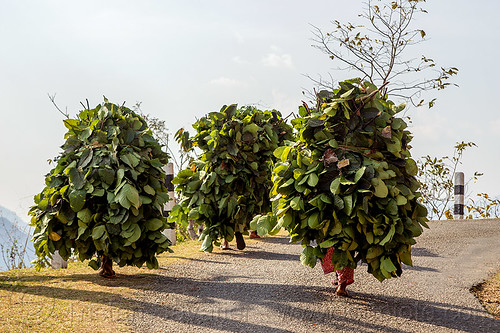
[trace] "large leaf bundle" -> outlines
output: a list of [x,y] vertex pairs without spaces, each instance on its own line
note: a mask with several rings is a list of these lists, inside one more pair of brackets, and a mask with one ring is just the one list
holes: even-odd
[[205,226],[200,239],[203,240],[202,250],[212,252],[214,242],[217,246],[221,239],[232,240],[235,232],[245,232],[248,227],[248,222],[257,214],[271,211],[269,193],[272,186],[271,176],[273,152],[285,139],[291,139],[291,127],[285,123],[278,111],[261,111],[254,107],[246,107],[238,109],[236,105],[222,107],[221,112],[213,112],[197,121],[193,126],[197,134],[190,139],[192,145],[201,149],[202,153],[197,161],[189,168],[178,173],[173,181],[182,198],[170,214],[169,219],[186,225],[190,219]]
[[[170,242],[162,233],[167,222],[163,216],[163,205],[169,198],[163,183],[165,176],[162,166],[166,163],[168,157],[154,138],[145,121],[130,109],[106,102],[90,110],[81,111],[76,119],[68,119],[63,122],[68,129],[65,137],[66,141],[62,147],[63,151],[55,160],[56,165],[46,177],[46,188],[35,197],[35,204],[30,211],[34,233],[34,245],[39,259],[38,268],[56,249],[65,260],[74,252],[80,260],[90,259],[94,256],[110,258],[120,266],[133,265],[141,267],[145,262],[150,269],[159,266],[155,255],[164,251],[169,251]],[[89,264],[96,269],[98,264],[93,258]]]
[[[415,237],[422,233],[422,226],[426,226],[426,208],[417,202],[419,184],[415,178],[417,167],[409,152],[411,137],[404,120],[395,116],[403,108],[380,96],[378,90],[373,85],[355,80],[340,83],[340,87],[332,92],[323,91],[318,95],[318,109],[310,110],[305,107],[300,108],[300,117],[291,121],[299,132],[298,142],[292,145],[280,147],[274,153],[280,161],[273,170],[274,187],[271,194],[277,202],[277,227],[284,227],[290,232],[292,243],[301,241],[304,248],[301,259],[304,264],[314,266],[319,258],[323,257],[327,248],[335,247],[332,262],[337,269],[348,266],[354,268],[359,260],[368,263],[368,271],[381,281],[402,274],[402,263],[411,265],[411,245],[415,244]],[[309,245],[314,239],[318,246]]]

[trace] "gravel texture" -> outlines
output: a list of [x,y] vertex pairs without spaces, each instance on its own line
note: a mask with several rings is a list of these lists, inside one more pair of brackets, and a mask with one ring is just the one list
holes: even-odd
[[174,265],[160,271],[154,284],[140,289],[136,295],[137,308],[129,320],[135,332],[269,332],[273,333],[300,332],[500,332],[500,323],[485,311],[469,289],[500,268],[500,220],[463,220],[432,222],[413,248],[413,267],[406,266],[401,277],[380,282],[366,272],[367,265],[360,265],[355,272],[355,283],[348,287],[350,298],[336,296],[330,282],[331,277],[323,274],[319,264],[313,269],[301,265],[299,258],[301,245],[288,243],[288,239],[281,237],[268,237],[248,245],[244,251],[233,250],[203,255],[185,264]]

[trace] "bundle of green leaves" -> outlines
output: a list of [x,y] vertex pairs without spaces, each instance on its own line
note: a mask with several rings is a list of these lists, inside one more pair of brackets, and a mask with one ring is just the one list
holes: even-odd
[[[298,132],[298,141],[294,144],[280,147],[273,153],[279,160],[273,171],[273,186],[271,194],[275,203],[277,222],[274,230],[284,227],[290,232],[292,242],[302,242],[304,249],[300,259],[303,263],[314,267],[318,259],[322,258],[328,248],[334,247],[332,263],[338,270],[348,266],[354,269],[359,261],[367,263],[369,272],[381,281],[402,274],[402,263],[411,265],[411,247],[426,225],[427,209],[418,202],[419,183],[416,179],[417,167],[409,152],[411,136],[404,120],[395,116],[405,107],[395,105],[384,96],[379,96],[379,90],[370,83],[351,80],[340,83],[340,88],[330,92],[324,90],[318,94],[318,104],[315,110],[303,106],[299,111],[300,117],[291,121]],[[252,227],[258,227],[263,219],[267,224],[274,219],[268,216],[262,216],[252,220]],[[266,225],[261,232],[269,231],[271,226]],[[317,245],[311,246],[313,240]]]
[[40,268],[57,249],[65,260],[73,253],[82,261],[97,256],[97,260],[90,260],[89,265],[97,269],[99,260],[104,256],[116,262],[119,266],[132,265],[141,267],[145,262],[148,268],[158,268],[156,254],[169,250],[170,242],[162,233],[166,225],[166,220],[163,216],[163,206],[168,200],[168,194],[164,184],[165,174],[162,168],[167,162],[168,156],[154,138],[145,121],[138,115],[126,107],[114,105],[105,100],[102,105],[81,111],[76,119],[66,119],[63,124],[68,128],[62,153],[55,159],[56,165],[45,178],[46,188],[35,197],[35,205],[30,209],[31,225],[35,227],[33,240],[35,249],[39,258],[36,267]]
[[198,120],[193,126],[197,134],[189,139],[190,145],[200,148],[202,152],[190,168],[180,171],[173,181],[182,200],[173,208],[169,216],[169,221],[187,225],[190,219],[205,226],[200,237],[203,251],[211,252],[214,244],[219,245],[222,239],[232,240],[235,232],[246,232],[250,220],[257,214],[271,211],[269,193],[272,186],[271,173],[273,162],[273,151],[286,140],[292,139],[292,127],[286,124],[277,110],[263,111],[251,106],[238,109],[236,105],[222,107],[221,112],[213,112]]

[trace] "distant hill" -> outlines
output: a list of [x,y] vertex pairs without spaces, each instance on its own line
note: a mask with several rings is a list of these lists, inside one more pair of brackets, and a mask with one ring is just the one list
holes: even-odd
[[8,267],[5,261],[9,260],[5,251],[11,248],[16,240],[19,248],[24,248],[27,238],[28,240],[24,260],[25,265],[29,267],[31,261],[35,258],[35,254],[33,246],[31,243],[31,227],[27,226],[14,212],[0,205],[0,243],[3,247],[3,251],[0,245],[0,271],[5,271]]

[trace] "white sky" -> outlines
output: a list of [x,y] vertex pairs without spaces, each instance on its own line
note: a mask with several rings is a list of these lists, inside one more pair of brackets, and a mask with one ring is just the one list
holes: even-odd
[[[189,1],[52,1],[0,0],[0,205],[12,210],[25,220],[34,195],[44,188],[44,175],[51,169],[46,161],[58,155],[65,131],[62,115],[55,110],[46,94],[57,93],[57,104],[74,116],[81,108],[80,102],[88,99],[92,107],[102,102],[102,95],[117,104],[126,101],[129,107],[141,101],[143,111],[164,120],[172,133],[181,127],[189,128],[196,118],[230,103],[258,105],[262,108],[276,108],[286,115],[295,110],[304,98],[301,92],[314,86],[304,75],[326,75],[335,66],[325,55],[312,47],[311,24],[328,31],[331,20],[358,22],[357,14],[362,10],[362,1],[319,0]],[[456,141],[473,141],[479,146],[465,153],[462,168],[468,178],[476,170],[486,173],[479,182],[471,187],[474,192],[485,192],[494,196],[500,194],[496,168],[499,164],[500,118],[496,88],[499,76],[500,1],[484,0],[477,4],[462,0],[429,0],[425,7],[430,13],[419,18],[415,26],[424,29],[430,39],[412,51],[417,58],[424,54],[444,66],[457,66],[461,72],[455,82],[461,86],[436,93],[437,105],[431,109],[412,110],[413,154],[415,158],[428,154],[435,156],[450,155]],[[335,79],[342,80],[354,76],[344,72],[334,72]]]

